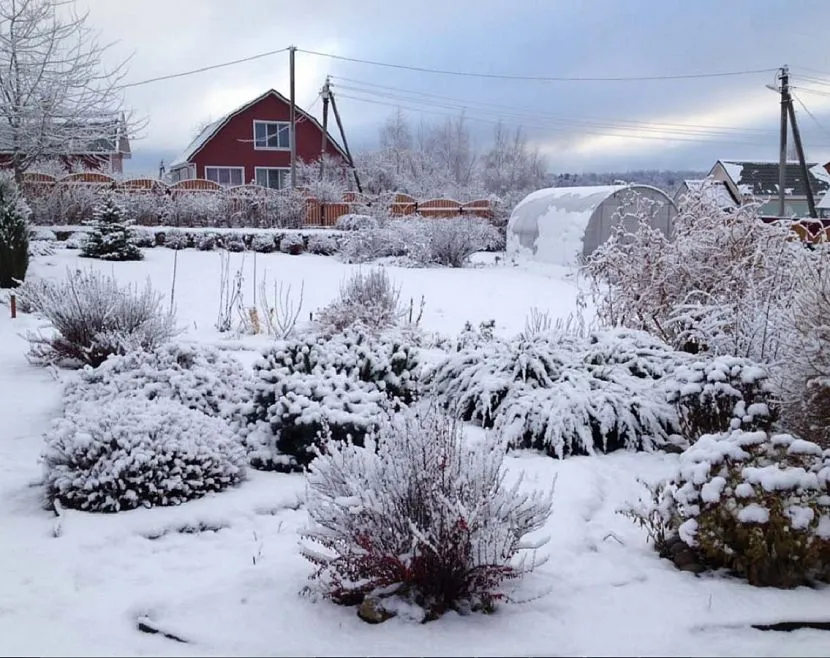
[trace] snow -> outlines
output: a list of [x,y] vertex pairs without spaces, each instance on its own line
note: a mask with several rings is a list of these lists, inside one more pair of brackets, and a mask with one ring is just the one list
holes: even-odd
[[[175,507],[133,510],[116,514],[90,514],[66,510],[58,517],[43,509],[41,498],[41,436],[61,413],[61,382],[77,375],[38,368],[26,361],[24,331],[42,328],[43,321],[24,314],[11,321],[7,307],[0,304],[0,534],[0,564],[4,565],[0,601],[0,655],[175,656],[268,655],[495,655],[827,655],[827,633],[807,630],[781,633],[755,631],[750,624],[822,619],[828,590],[755,588],[723,575],[698,576],[679,571],[646,544],[644,531],[616,512],[641,494],[637,478],[653,483],[672,474],[680,463],[675,455],[623,453],[558,460],[517,451],[506,458],[510,479],[523,474],[527,487],[546,488],[557,477],[552,516],[540,533],[552,538],[540,553],[551,558],[519,586],[516,603],[504,605],[493,615],[451,613],[425,626],[400,617],[375,627],[358,620],[354,610],[299,595],[313,568],[299,555],[298,534],[307,524],[302,475],[252,472],[242,485]],[[497,331],[509,334],[521,331],[528,308],[534,304],[560,318],[572,310],[576,288],[563,269],[499,266],[460,269],[387,269],[402,288],[402,298],[427,296],[424,327],[456,334],[465,322],[495,318]],[[184,341],[218,344],[247,364],[262,338],[224,339],[213,329],[219,269],[218,255],[185,250],[179,252],[176,300]],[[306,283],[307,311],[329,302],[352,267],[324,257],[273,254],[257,257],[258,272]],[[148,275],[158,288],[170,290],[173,251],[152,248],[142,263],[81,262],[71,250],[33,260],[33,273],[60,278],[67,267],[92,266],[115,272],[122,281],[142,282]],[[136,631],[138,618],[189,643]],[[830,519],[823,515],[818,529],[830,535]],[[245,270],[252,276],[250,255]]]

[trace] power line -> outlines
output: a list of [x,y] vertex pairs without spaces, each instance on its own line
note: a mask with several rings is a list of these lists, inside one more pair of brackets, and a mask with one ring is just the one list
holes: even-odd
[[220,68],[226,67],[255,60],[288,51],[288,47],[277,50],[270,51],[239,59],[178,73],[152,78],[141,81],[120,85],[121,88],[128,88],[135,87],[160,81],[183,77]]
[[467,77],[532,81],[577,82],[611,82],[672,80],[723,77],[748,75],[774,72],[779,68],[770,68],[735,71],[668,75],[635,76],[601,77],[537,75],[503,74],[455,71],[361,59],[302,49],[296,51],[312,55],[348,62],[435,74]]
[[811,118],[814,122],[825,134],[830,135],[830,131],[828,131],[825,127],[809,109],[804,103],[798,95],[792,93],[792,95],[799,103],[804,110]]

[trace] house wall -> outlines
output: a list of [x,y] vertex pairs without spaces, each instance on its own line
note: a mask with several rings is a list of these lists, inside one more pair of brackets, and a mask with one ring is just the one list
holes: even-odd
[[[254,120],[281,121],[290,121],[290,105],[270,95],[234,117],[214,135],[191,160],[196,166],[196,177],[205,178],[205,166],[230,167],[244,167],[244,184],[255,181],[255,167],[290,167],[290,150],[255,150],[254,145]],[[298,160],[311,161],[319,158],[322,145],[322,132],[312,121],[304,120],[299,116],[296,126],[297,156]],[[334,157],[344,161],[339,151],[329,142],[327,152]]]

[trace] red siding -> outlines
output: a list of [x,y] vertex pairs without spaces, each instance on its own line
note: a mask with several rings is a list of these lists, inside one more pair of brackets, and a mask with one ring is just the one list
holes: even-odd
[[[255,180],[255,167],[290,167],[290,151],[256,150],[253,143],[254,131],[254,120],[286,121],[290,120],[290,105],[272,95],[268,95],[257,103],[238,114],[222,127],[194,157],[191,162],[196,164],[198,178],[205,178],[205,166],[235,167],[245,166],[244,183],[249,183]],[[297,150],[297,160],[311,161],[319,158],[322,142],[322,131],[312,122],[298,115],[296,128]],[[332,155],[342,159],[340,152],[329,142],[327,151]]]

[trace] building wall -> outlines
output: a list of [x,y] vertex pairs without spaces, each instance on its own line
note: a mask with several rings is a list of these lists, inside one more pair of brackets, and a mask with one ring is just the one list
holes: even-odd
[[[290,105],[270,94],[258,103],[248,108],[230,120],[195,156],[192,161],[196,164],[196,177],[205,179],[205,166],[228,167],[245,167],[243,183],[250,183],[255,181],[255,167],[273,167],[286,168],[290,167],[290,150],[258,150],[254,148],[254,120],[279,121],[290,121]],[[297,155],[298,160],[311,161],[319,158],[322,145],[322,131],[311,121],[299,117],[296,125]],[[329,141],[327,153],[343,161],[342,155]]]

